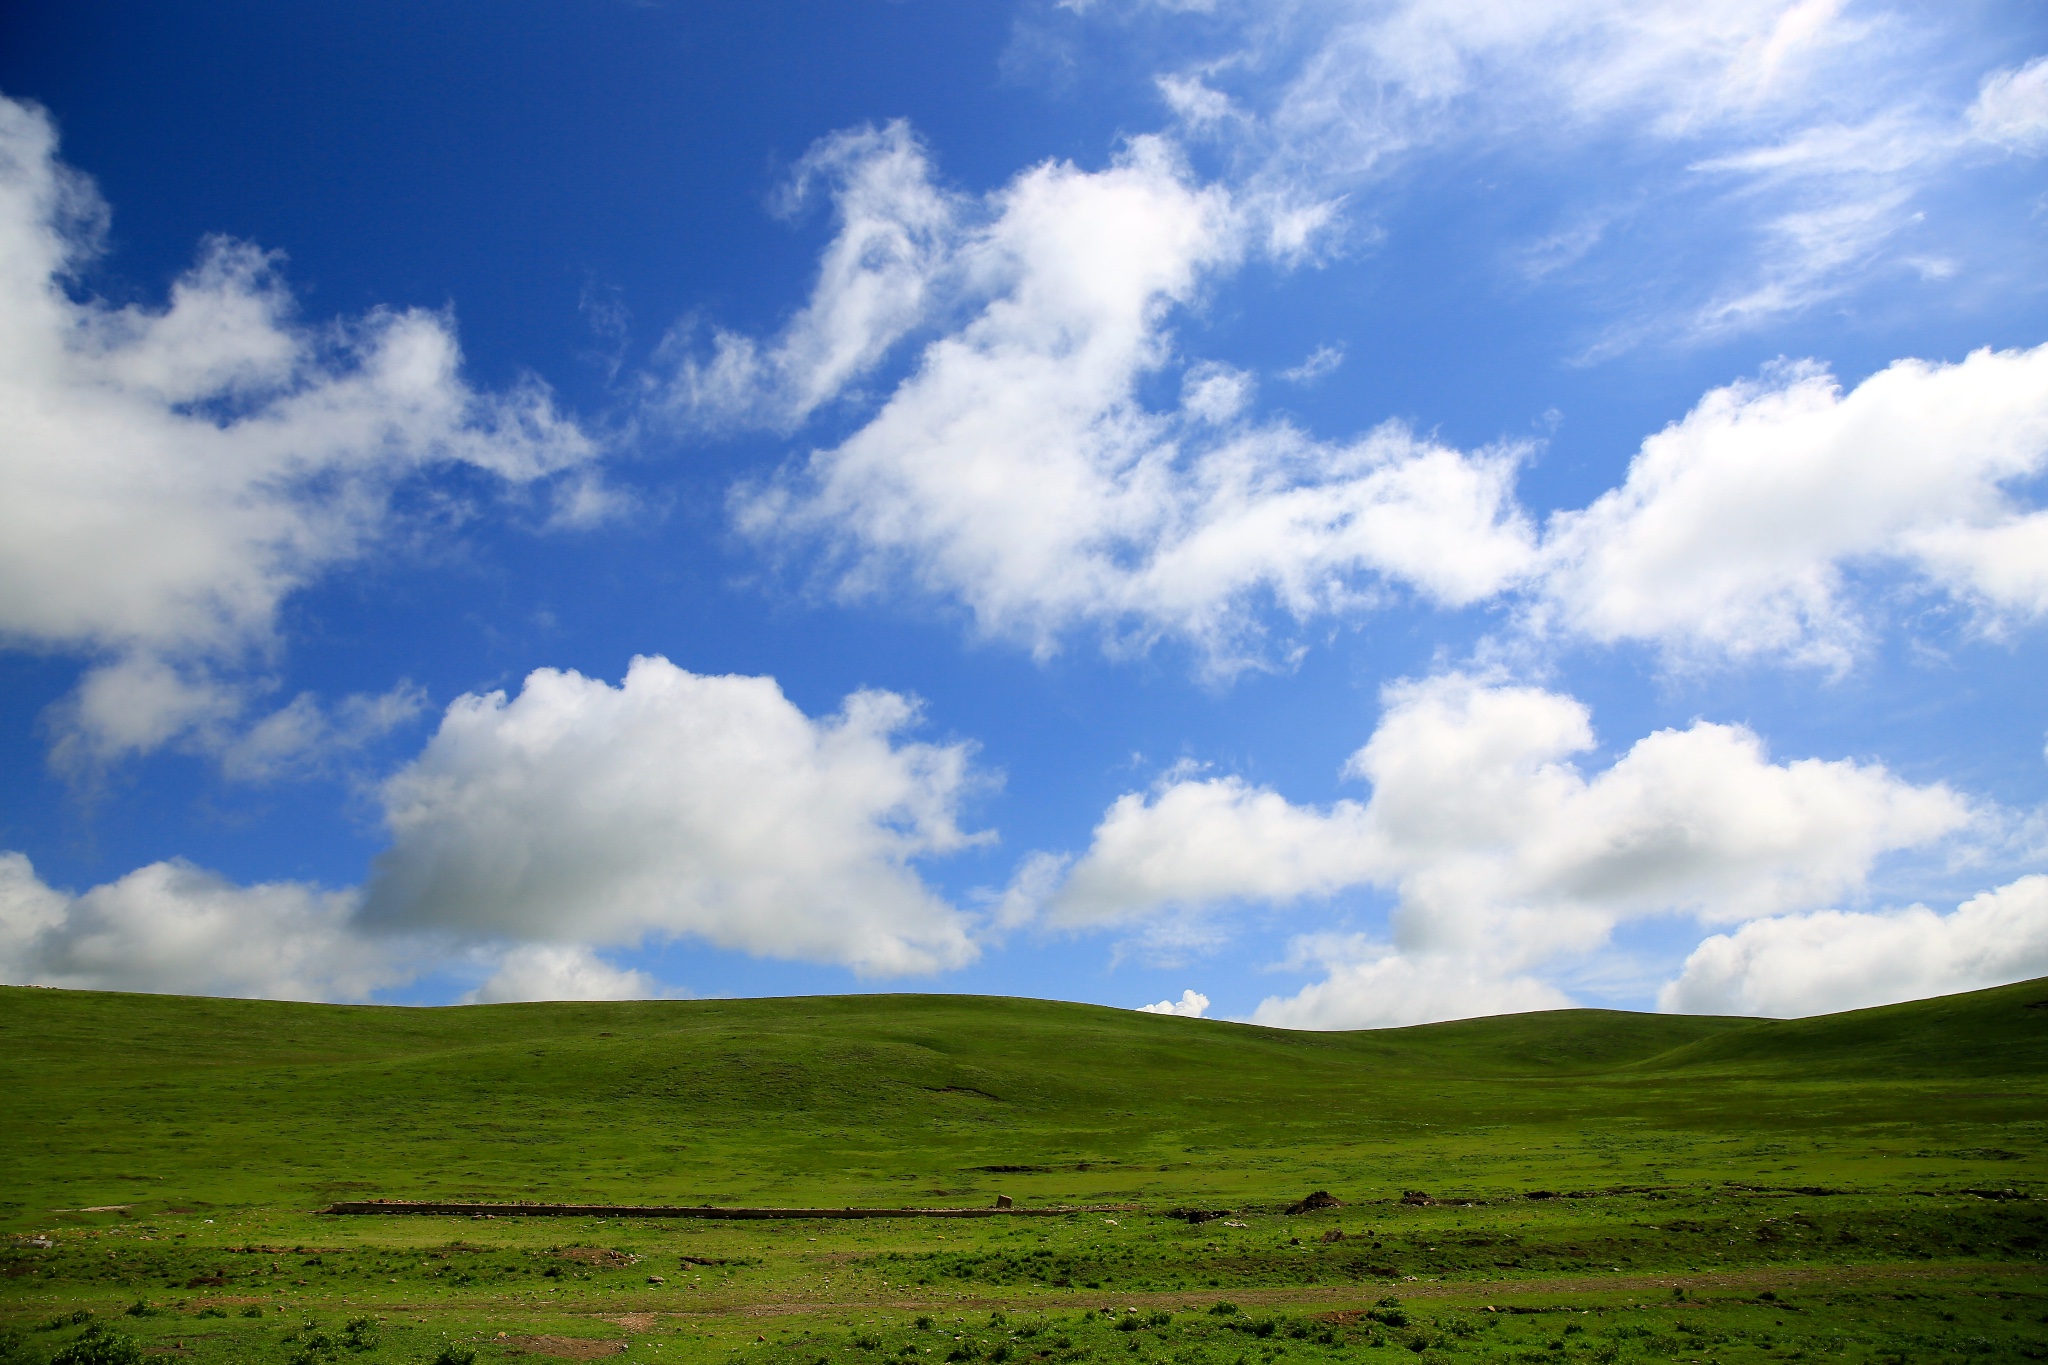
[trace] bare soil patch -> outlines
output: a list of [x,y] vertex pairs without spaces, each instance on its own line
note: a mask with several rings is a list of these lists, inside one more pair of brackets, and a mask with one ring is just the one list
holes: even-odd
[[612,1323],[633,1332],[645,1332],[653,1329],[658,1321],[657,1315],[650,1313],[634,1313],[607,1317],[603,1321]]
[[541,1335],[537,1336],[508,1338],[503,1345],[512,1352],[541,1354],[563,1359],[580,1360],[592,1360],[622,1353],[628,1347],[625,1341],[613,1339],[608,1340]]
[[594,1247],[562,1247],[552,1249],[550,1254],[558,1258],[570,1260],[589,1265],[621,1266],[635,1264],[640,1258],[634,1255],[610,1249]]

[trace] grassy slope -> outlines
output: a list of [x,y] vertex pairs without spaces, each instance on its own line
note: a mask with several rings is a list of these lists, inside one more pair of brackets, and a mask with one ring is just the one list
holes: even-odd
[[[977,1202],[998,1186],[1025,1199],[1271,1199],[1317,1183],[1381,1191],[1413,1183],[1473,1190],[1704,1178],[1719,1172],[1800,1182],[2031,1179],[2044,1175],[2035,1143],[2048,1112],[2037,1083],[2048,1067],[2047,981],[1790,1023],[1574,1010],[1349,1034],[1305,1034],[1051,1002],[926,995],[498,1006],[420,1011],[0,988],[0,1092],[9,1095],[11,1135],[0,1158],[0,1219],[21,1227],[56,1207],[139,1202],[302,1206],[345,1195],[775,1202]],[[2025,1149],[1990,1169],[1970,1153]],[[1047,1167],[995,1175],[990,1165]]]
[[[629,1352],[678,1365],[1140,1365],[1340,1365],[1413,1356],[1420,1365],[1560,1365],[2048,1359],[2048,1216],[2039,1199],[1978,1198],[1968,1190],[2048,1189],[2047,981],[1962,996],[1791,1023],[1563,1011],[1358,1034],[1300,1034],[1046,1002],[919,996],[401,1010],[0,989],[0,1227],[44,1234],[0,1239],[0,1365],[50,1365],[106,1323],[192,1365],[427,1365],[444,1345],[478,1352],[475,1365],[533,1365],[535,1351]],[[982,1203],[1000,1189],[1024,1200],[1135,1198],[1152,1212],[1038,1220],[724,1223],[575,1219],[335,1219],[302,1212],[341,1194],[816,1203]],[[1157,1212],[1182,1202],[1235,1207],[1239,1217],[1195,1227]],[[1288,1218],[1284,1201],[1322,1185],[1348,1207]],[[1400,1201],[1412,1187],[1483,1203]],[[1248,1311],[1209,1313],[1220,1296]]]

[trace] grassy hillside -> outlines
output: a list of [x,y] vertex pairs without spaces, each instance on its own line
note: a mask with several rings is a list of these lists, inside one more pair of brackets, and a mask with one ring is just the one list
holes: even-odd
[[[1049,1002],[926,996],[391,1009],[0,989],[0,1244],[0,1365],[144,1365],[144,1353],[219,1365],[530,1365],[532,1355],[584,1361],[623,1352],[684,1365],[931,1365],[1345,1365],[1377,1347],[1405,1347],[1422,1362],[1857,1361],[2048,1359],[2048,1096],[2048,981],[1791,1023],[1571,1010],[1354,1034],[1303,1034]],[[338,1218],[311,1212],[332,1199],[368,1197],[670,1203],[986,1205],[998,1191],[1027,1204],[1127,1201],[1130,1210],[1021,1220],[727,1223],[551,1218]],[[1295,1216],[1285,1206],[1319,1187],[1344,1206]],[[1233,1212],[1197,1226],[1168,1213],[1186,1205]]]
[[976,1202],[997,1187],[1024,1199],[1276,1199],[1315,1184],[1383,1190],[1421,1181],[1481,1193],[1523,1183],[1538,1160],[1547,1184],[1640,1183],[1721,1173],[1894,1184],[1964,1177],[1972,1149],[2015,1150],[1997,1178],[2038,1178],[2048,1044],[2047,981],[1790,1023],[1573,1010],[1345,1034],[1298,1033],[1053,1002],[925,995],[495,1006],[429,1010],[0,989],[0,1090],[10,1095],[15,1129],[0,1160],[0,1219],[36,1221],[50,1209],[119,1203],[308,1205],[339,1196],[603,1199],[660,1202]]

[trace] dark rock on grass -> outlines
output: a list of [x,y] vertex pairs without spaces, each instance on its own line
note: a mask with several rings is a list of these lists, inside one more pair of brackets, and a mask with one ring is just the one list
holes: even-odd
[[1311,1193],[1286,1209],[1286,1214],[1293,1215],[1319,1210],[1343,1207],[1343,1202],[1337,1199],[1325,1190],[1318,1190]]

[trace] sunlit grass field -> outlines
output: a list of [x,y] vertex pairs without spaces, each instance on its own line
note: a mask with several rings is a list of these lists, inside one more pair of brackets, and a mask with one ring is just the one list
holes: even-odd
[[[1040,1001],[928,996],[523,1005],[417,1011],[0,988],[0,1361],[127,1365],[138,1351],[273,1365],[420,1365],[620,1354],[687,1362],[1140,1361],[1258,1365],[1343,1359],[1641,1361],[2047,1359],[2048,981],[1792,1023],[1570,1011],[1352,1034],[1305,1034]],[[1001,1194],[1023,1207],[1118,1205],[1045,1218],[740,1221],[339,1216],[316,1212],[333,1200],[406,1199],[800,1206],[982,1207]],[[1341,1207],[1287,1214],[1311,1190],[1329,1190]]]

